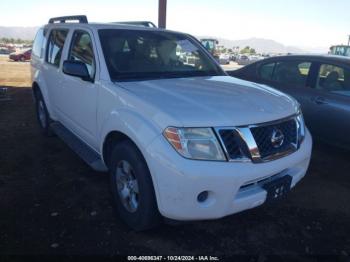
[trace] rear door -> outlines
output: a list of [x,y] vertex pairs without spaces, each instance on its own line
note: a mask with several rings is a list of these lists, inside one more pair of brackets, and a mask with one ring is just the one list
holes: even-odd
[[350,147],[350,78],[350,67],[346,66],[323,63],[318,65],[317,77],[315,85],[313,89],[313,95],[311,99],[314,109],[310,119],[313,127],[314,136],[315,135],[331,143],[346,147]]
[[60,120],[61,116],[59,108],[61,103],[60,98],[60,88],[62,84],[61,69],[62,55],[66,41],[69,29],[55,28],[49,32],[49,37],[47,42],[47,46],[45,56],[45,62],[42,67],[43,73],[49,92],[49,98],[53,106],[52,108],[55,114]]

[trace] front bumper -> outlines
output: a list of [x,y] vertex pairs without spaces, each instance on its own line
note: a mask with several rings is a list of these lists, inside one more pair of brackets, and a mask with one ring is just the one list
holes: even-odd
[[[305,175],[310,161],[312,145],[312,139],[310,133],[306,130],[306,136],[298,151],[280,159],[269,162],[256,164],[249,162],[224,162],[189,160],[180,156],[162,136],[158,137],[147,149],[145,157],[151,173],[155,190],[159,211],[164,216],[171,219],[182,220],[190,220],[213,219],[219,218],[261,205],[265,202],[267,193],[258,182],[267,178],[278,174],[278,176],[288,175],[292,176],[292,188]],[[209,196],[207,200],[203,202],[198,202],[197,195],[204,191],[209,191]]]

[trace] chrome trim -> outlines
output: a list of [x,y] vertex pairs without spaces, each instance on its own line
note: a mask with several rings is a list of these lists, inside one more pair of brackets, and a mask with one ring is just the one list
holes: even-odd
[[[226,127],[228,128],[222,127],[224,128],[214,128],[215,133],[226,157],[229,162],[251,162],[251,160],[249,157],[245,157],[241,158],[231,159],[224,142],[219,132],[221,130],[232,130],[233,136],[234,134],[234,132],[237,131],[236,128],[232,127]],[[244,153],[243,151],[242,153]]]
[[261,157],[258,147],[254,138],[251,132],[250,128],[246,127],[247,128],[238,128],[236,129],[240,136],[247,146],[250,153],[250,157],[253,162],[257,162],[260,161]]
[[[229,127],[220,127],[214,128],[216,134],[218,138],[223,150],[225,155],[229,162],[243,162],[264,163],[272,161],[289,155],[293,153],[298,150],[302,141],[305,131],[302,130],[304,126],[303,119],[301,113],[298,113],[275,121],[271,121],[262,123],[243,126]],[[297,134],[295,143],[291,143],[291,147],[285,151],[274,154],[264,158],[261,157],[257,144],[251,131],[251,128],[267,126],[277,124],[288,121],[293,119],[296,123],[296,130]],[[241,152],[246,156],[243,158],[231,159],[223,140],[220,134],[220,130],[232,130],[233,136],[236,131],[243,143],[246,145],[249,152],[249,157],[245,153],[241,148]]]
[[240,127],[246,127],[250,128],[266,126],[270,125],[275,124],[281,123],[292,119],[297,117],[300,114],[294,114],[277,120],[275,120],[266,122],[262,122],[262,123],[248,125],[240,126],[235,127],[235,128]]

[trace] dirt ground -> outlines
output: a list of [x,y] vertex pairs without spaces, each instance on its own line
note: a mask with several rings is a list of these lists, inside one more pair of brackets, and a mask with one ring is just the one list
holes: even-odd
[[[45,138],[40,134],[36,123],[29,85],[29,63],[7,62],[6,58],[0,56],[0,86],[7,86],[11,101],[0,101],[0,254],[83,255],[152,255],[163,254],[184,255],[212,255],[222,257],[234,255],[261,255],[274,254],[280,256],[289,256],[301,259],[307,254],[336,255],[348,259],[350,252],[350,169],[349,152],[316,143],[310,168],[307,175],[289,195],[286,200],[277,204],[264,206],[219,220],[196,222],[175,226],[164,225],[150,232],[137,233],[130,230],[120,221],[112,205],[107,174],[93,171],[62,142],[57,137]],[[324,261],[334,261],[332,256]]]

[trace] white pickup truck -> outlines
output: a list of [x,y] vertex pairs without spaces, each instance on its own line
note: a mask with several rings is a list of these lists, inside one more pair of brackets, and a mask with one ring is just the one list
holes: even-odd
[[200,43],[193,37],[187,34],[160,29],[120,23],[100,24],[88,23],[86,16],[52,18],[47,25],[39,29],[34,42],[32,57],[32,84],[39,123],[44,135],[55,133],[95,170],[110,172],[112,192],[120,217],[131,227],[137,230],[148,229],[158,224],[163,217],[175,220],[195,220],[219,218],[261,205],[267,201],[273,201],[282,197],[305,175],[310,161],[312,139],[304,124],[299,105],[293,98],[269,87],[229,77]]

